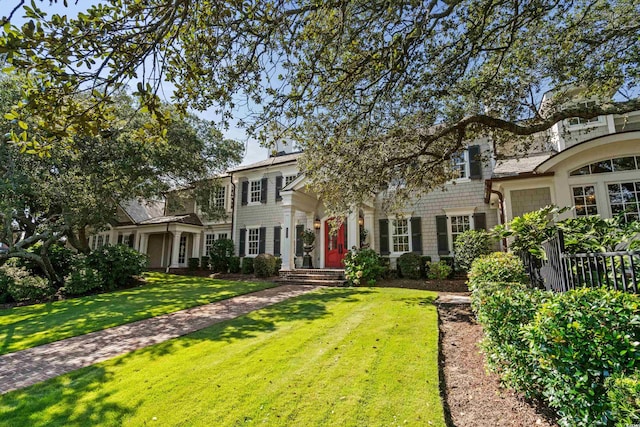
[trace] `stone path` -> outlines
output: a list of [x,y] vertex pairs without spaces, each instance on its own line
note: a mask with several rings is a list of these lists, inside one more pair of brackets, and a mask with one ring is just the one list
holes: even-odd
[[142,348],[197,331],[223,321],[228,320],[305,293],[315,290],[317,286],[283,285],[213,303],[184,310],[107,329],[0,356],[0,394],[21,388]]
[[462,294],[446,293],[440,293],[436,301],[437,304],[452,305],[464,305],[471,304],[471,300],[469,295]]

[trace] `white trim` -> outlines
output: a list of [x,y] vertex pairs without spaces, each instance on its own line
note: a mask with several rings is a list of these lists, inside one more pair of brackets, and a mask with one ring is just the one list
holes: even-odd
[[454,249],[454,245],[452,225],[452,217],[465,217],[465,216],[469,218],[469,230],[474,230],[475,226],[474,215],[476,211],[477,207],[465,207],[461,208],[452,208],[442,209],[445,211],[447,220],[447,231],[449,247],[450,255],[455,256]]
[[[255,258],[259,254],[260,248],[260,226],[248,226],[250,227],[245,227],[246,231],[245,240],[245,257],[251,258]],[[257,246],[255,255],[250,253],[250,247],[249,243],[250,231],[255,231],[253,230],[257,230]]]

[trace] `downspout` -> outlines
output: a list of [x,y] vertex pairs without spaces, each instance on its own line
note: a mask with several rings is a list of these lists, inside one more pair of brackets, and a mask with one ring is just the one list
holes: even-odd
[[231,208],[231,240],[235,242],[235,231],[234,227],[235,209],[236,187],[236,186],[233,181],[233,174],[230,174],[230,182],[232,187]]
[[[170,250],[169,255],[167,259],[167,264],[165,272],[168,274],[170,269],[170,266],[172,258],[172,254],[173,244],[170,245]],[[169,232],[169,227],[170,223],[167,223],[166,232],[167,235]],[[164,249],[165,251],[164,244],[164,239],[163,242],[163,257],[164,255]]]

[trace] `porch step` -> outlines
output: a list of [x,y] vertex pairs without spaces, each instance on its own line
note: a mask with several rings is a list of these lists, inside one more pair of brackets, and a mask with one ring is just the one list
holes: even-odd
[[325,286],[344,286],[345,282],[344,270],[328,269],[298,269],[296,270],[280,270],[280,276],[275,282],[290,284],[305,284]]

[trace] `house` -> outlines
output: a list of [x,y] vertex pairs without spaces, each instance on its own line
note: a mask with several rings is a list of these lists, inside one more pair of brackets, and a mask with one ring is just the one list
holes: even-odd
[[[342,259],[349,248],[365,243],[394,262],[402,253],[413,252],[430,256],[434,260],[453,255],[453,243],[459,234],[470,229],[488,229],[522,214],[551,204],[576,207],[564,216],[599,215],[608,217],[622,213],[628,221],[640,218],[640,111],[623,116],[610,115],[587,120],[577,118],[560,122],[547,132],[535,136],[525,155],[512,147],[495,148],[489,139],[474,140],[452,163],[459,177],[440,190],[415,198],[398,216],[382,211],[382,196],[353,209],[336,233],[330,233],[330,219],[320,198],[308,188],[306,178],[297,167],[297,159],[301,154],[290,146],[279,147],[277,156],[230,170],[222,179],[223,184],[213,197],[226,213],[226,219],[212,221],[206,220],[193,200],[171,208],[171,193],[164,202],[131,202],[119,208],[116,223],[107,231],[92,237],[90,242],[94,247],[112,242],[126,243],[149,255],[152,268],[185,268],[188,258],[207,254],[214,240],[221,238],[232,238],[239,257],[254,257],[261,253],[270,253],[282,258],[282,270],[301,268],[303,252],[301,234],[306,228],[316,232],[315,246],[311,253],[313,266],[317,268],[340,268]],[[369,232],[365,242],[360,241],[362,227]],[[483,163],[480,158],[491,159]]]

